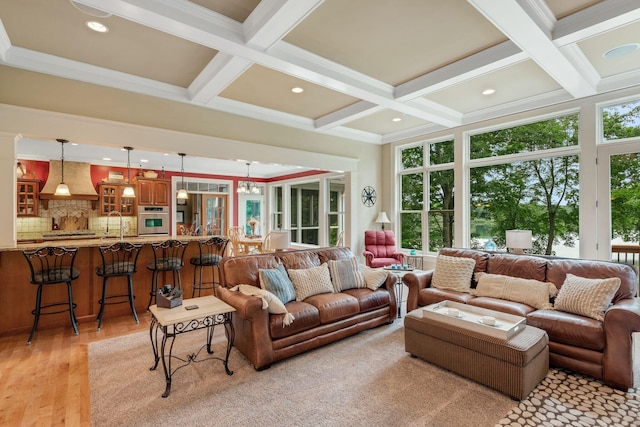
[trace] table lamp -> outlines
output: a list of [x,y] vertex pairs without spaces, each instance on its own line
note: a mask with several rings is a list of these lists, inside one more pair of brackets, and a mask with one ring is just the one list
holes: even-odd
[[378,216],[375,221],[375,223],[380,223],[382,228],[383,231],[384,229],[384,224],[386,223],[390,223],[390,221],[387,216],[386,212],[380,212],[378,215]]
[[290,246],[290,230],[277,230],[271,232],[270,243],[271,248],[277,251],[282,251],[288,249]]
[[528,249],[532,248],[532,230],[506,230],[506,246],[513,249],[513,253],[518,254],[524,254],[523,249]]

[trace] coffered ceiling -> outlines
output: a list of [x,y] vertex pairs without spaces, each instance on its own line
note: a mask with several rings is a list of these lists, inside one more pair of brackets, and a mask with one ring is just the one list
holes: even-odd
[[[0,78],[10,70],[44,74],[202,108],[213,114],[223,112],[350,140],[380,144],[424,133],[640,84],[640,49],[608,60],[602,54],[618,46],[640,44],[640,2],[634,0],[279,0],[4,0],[0,1]],[[84,24],[93,19],[109,27],[106,33],[93,32]],[[305,90],[301,93],[290,92],[295,86]],[[486,89],[496,90],[492,95],[481,94]]]

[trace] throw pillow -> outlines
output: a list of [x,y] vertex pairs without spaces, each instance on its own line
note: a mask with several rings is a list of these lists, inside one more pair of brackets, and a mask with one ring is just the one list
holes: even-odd
[[359,265],[355,257],[352,257],[347,259],[333,260],[328,260],[328,267],[329,269],[334,292],[338,293],[345,289],[360,288],[366,288],[366,283],[363,275],[360,270]]
[[321,266],[304,269],[289,269],[289,275],[294,286],[297,301],[302,301],[311,296],[323,293],[333,293],[333,287],[329,270],[327,263],[323,263]]
[[474,274],[478,286],[471,290],[471,294],[478,296],[490,297],[523,303],[538,309],[551,309],[550,297],[556,295],[557,289],[553,283],[549,282],[542,282],[537,280],[494,274],[479,272]]
[[472,276],[475,265],[475,261],[473,258],[448,256],[439,254],[436,259],[435,267],[432,280],[432,286],[441,289],[446,289],[468,293],[470,290]]
[[285,305],[272,293],[266,290],[257,288],[256,286],[245,284],[241,284],[229,289],[232,291],[238,291],[245,295],[254,296],[258,297],[262,299],[262,308],[267,309],[270,314],[286,314],[283,318],[283,327],[290,325],[295,319],[294,315],[288,312]]
[[376,290],[386,282],[389,273],[383,269],[377,269],[371,268],[367,266],[363,266],[362,271],[365,281],[366,287],[372,290]]
[[620,286],[621,282],[620,278],[594,279],[584,278],[571,274],[567,274],[564,282],[560,289],[556,298],[554,308],[558,310],[572,313],[588,317],[602,321],[604,320],[604,313],[611,303],[614,296]]
[[259,280],[261,288],[273,293],[283,304],[285,304],[296,299],[296,294],[292,283],[283,265],[281,263],[276,269],[259,269]]

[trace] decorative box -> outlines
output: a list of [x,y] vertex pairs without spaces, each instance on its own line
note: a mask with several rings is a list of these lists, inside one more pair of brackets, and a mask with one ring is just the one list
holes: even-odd
[[159,289],[156,299],[156,303],[158,307],[167,308],[174,308],[182,305],[183,301],[182,295],[182,291],[180,291],[175,294],[171,293],[163,294],[163,290]]

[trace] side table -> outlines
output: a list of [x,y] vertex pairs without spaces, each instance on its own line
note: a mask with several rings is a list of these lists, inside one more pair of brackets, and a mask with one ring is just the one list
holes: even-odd
[[[184,300],[183,305],[170,309],[152,305],[149,309],[151,313],[150,336],[152,348],[154,355],[154,364],[149,370],[156,370],[161,357],[166,381],[166,387],[162,397],[168,397],[171,389],[171,379],[173,373],[192,362],[199,362],[211,359],[217,359],[223,361],[227,376],[234,373],[228,368],[228,360],[235,336],[235,332],[232,322],[232,312],[236,310],[231,306],[213,296],[206,296]],[[172,355],[173,345],[176,337],[180,334],[197,330],[207,328],[207,334],[206,343],[195,353],[187,355],[185,359]],[[215,325],[224,325],[227,342],[226,358],[212,357],[196,360],[201,350],[206,346],[207,354],[213,354],[211,347],[214,329]],[[174,369],[172,367],[173,358],[180,360],[182,364]],[[197,308],[187,310],[186,307],[197,306]],[[162,340],[158,338],[162,331]]]
[[393,268],[390,266],[385,266],[383,269],[390,272],[396,276],[396,282],[395,287],[396,293],[397,311],[397,318],[401,318],[402,302],[403,298],[404,288],[403,278],[406,273],[416,271],[415,267],[401,268]]

